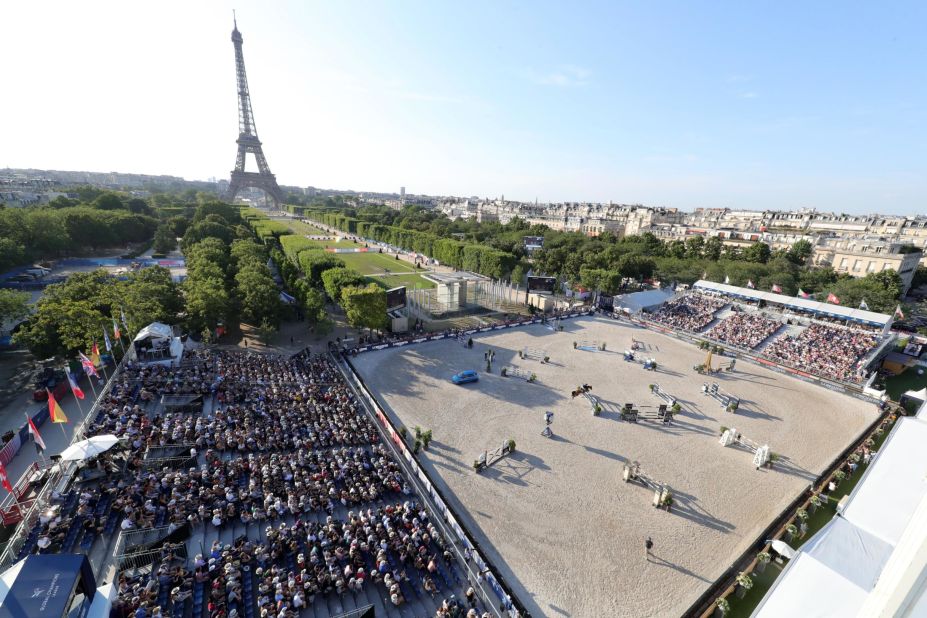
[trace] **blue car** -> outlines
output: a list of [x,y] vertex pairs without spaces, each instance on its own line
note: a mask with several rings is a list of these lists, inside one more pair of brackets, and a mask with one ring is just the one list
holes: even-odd
[[474,382],[478,381],[478,375],[476,371],[472,370],[466,370],[454,375],[453,375],[451,379],[453,383],[459,385],[467,383]]

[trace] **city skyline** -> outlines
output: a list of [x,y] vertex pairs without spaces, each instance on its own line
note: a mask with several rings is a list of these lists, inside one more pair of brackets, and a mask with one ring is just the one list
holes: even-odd
[[[702,207],[908,214],[923,213],[927,195],[925,85],[912,78],[927,47],[916,32],[926,10],[913,2],[890,11],[862,5],[839,15],[795,4],[768,15],[749,7],[618,7],[590,4],[575,12],[548,3],[530,7],[326,4],[285,4],[268,13],[255,3],[235,3],[243,36],[256,117],[267,158],[281,184],[395,193],[402,184],[413,194],[499,197],[517,200],[636,203],[689,210]],[[6,58],[19,58],[8,69],[8,116],[22,120],[8,124],[0,167],[174,174],[188,179],[227,178],[233,166],[237,121],[233,58],[229,43],[233,4],[159,6],[157,11],[106,2],[84,7],[53,3],[56,19],[48,21],[49,6],[6,5],[0,11],[5,23],[21,23],[0,44]]]

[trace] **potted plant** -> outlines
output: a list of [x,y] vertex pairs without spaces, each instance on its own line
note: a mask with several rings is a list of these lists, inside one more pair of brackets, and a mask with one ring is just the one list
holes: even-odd
[[817,509],[821,507],[822,501],[818,494],[813,494],[810,500],[810,512],[813,514]]
[[669,511],[670,513],[674,500],[671,493],[664,498],[662,505],[668,513]]
[[746,594],[753,586],[754,583],[751,575],[745,572],[741,572],[736,579],[738,586],[737,594],[738,598],[743,598]]
[[857,453],[853,453],[853,454],[849,456],[848,460],[849,462],[854,464],[858,464],[860,460],[860,455]]
[[479,459],[476,460],[474,460],[473,465],[474,471],[478,473],[482,468],[483,467]]
[[407,436],[408,432],[405,426],[400,426],[398,430],[398,432],[404,441]]
[[421,427],[416,425],[413,429],[414,435],[416,440],[420,441],[422,436],[422,431]]
[[715,601],[717,612],[719,612],[722,617],[727,615],[730,611],[730,604],[726,597],[721,597]]
[[543,358],[542,364],[543,363],[547,363],[550,361],[550,357],[545,355]]
[[527,381],[532,383],[536,381],[537,377],[535,373],[531,373]]
[[729,428],[725,426],[720,426],[719,431],[719,435],[723,436],[723,435]]
[[523,359],[524,358],[524,354],[523,350],[519,350],[519,357]]
[[798,527],[793,524],[789,524],[786,528],[786,541],[788,542],[792,540],[798,533]]
[[414,442],[413,449],[413,453],[417,454],[420,450],[422,443],[420,439],[416,438]]
[[649,390],[652,392],[654,392],[656,387],[656,385],[654,384],[649,384]]
[[809,514],[806,509],[800,508],[796,511],[796,515],[800,522],[803,522],[808,519],[809,515]]
[[593,409],[592,411],[594,416],[599,416],[602,410],[602,406],[598,403],[594,404]]
[[671,411],[674,415],[679,413],[680,411],[681,413],[681,405],[677,402],[672,405],[670,409]]
[[834,478],[836,485],[840,486],[839,485],[846,477],[846,473],[842,470],[837,470],[834,475]]
[[507,368],[503,367],[500,371],[500,375],[503,377],[507,376]]
[[516,444],[514,440],[510,438],[507,442],[508,449],[509,453],[510,453],[514,452],[516,448]]
[[429,429],[423,432],[421,438],[423,449],[427,450],[430,442],[432,441],[432,430]]
[[601,351],[605,351],[606,350],[606,346],[605,342],[602,342],[599,347],[600,352]]
[[778,461],[781,457],[778,453],[772,452],[770,452],[769,459],[767,463],[768,468],[772,468],[774,463]]
[[757,560],[756,571],[759,573],[765,572],[764,571],[771,559],[771,556],[768,552],[764,551],[757,554]]
[[577,342],[575,341],[573,341],[573,345],[572,343],[574,349],[578,348],[577,347]]

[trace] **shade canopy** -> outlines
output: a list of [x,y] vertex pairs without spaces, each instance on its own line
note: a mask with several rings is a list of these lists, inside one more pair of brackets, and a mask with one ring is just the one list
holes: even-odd
[[69,460],[80,461],[100,454],[108,450],[120,441],[115,435],[109,434],[91,437],[76,443],[70,446],[61,453],[61,459],[66,461]]
[[797,553],[795,549],[794,549],[782,540],[776,539],[771,542],[771,546],[774,551],[783,557],[790,560],[794,558]]

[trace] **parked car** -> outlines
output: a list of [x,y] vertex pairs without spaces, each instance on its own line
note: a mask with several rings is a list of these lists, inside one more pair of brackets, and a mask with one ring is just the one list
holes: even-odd
[[467,383],[474,382],[478,381],[478,375],[476,371],[472,370],[466,370],[456,374],[452,376],[451,381],[455,384],[459,385]]
[[12,282],[30,282],[35,280],[34,276],[27,274],[19,274],[8,278],[7,281]]

